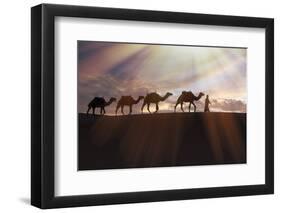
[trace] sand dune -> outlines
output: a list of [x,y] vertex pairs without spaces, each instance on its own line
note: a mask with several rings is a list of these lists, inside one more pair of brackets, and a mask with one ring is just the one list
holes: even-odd
[[246,163],[246,113],[160,113],[158,114],[143,114],[119,116],[94,116],[83,114],[79,114],[79,139],[78,164],[79,170],[105,169],[133,168],[154,167],[181,166],[198,165],[229,164]]

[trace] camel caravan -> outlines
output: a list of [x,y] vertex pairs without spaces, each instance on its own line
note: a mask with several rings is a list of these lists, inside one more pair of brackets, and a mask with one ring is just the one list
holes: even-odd
[[[143,110],[146,105],[149,113],[151,113],[150,108],[150,104],[155,104],[156,108],[155,112],[153,113],[157,113],[159,109],[159,102],[161,102],[165,101],[168,97],[173,95],[172,93],[168,92],[163,96],[161,96],[155,92],[147,94],[144,98],[144,96],[139,96],[136,100],[131,96],[123,96],[118,100],[115,112],[116,116],[120,108],[121,112],[124,116],[124,106],[129,107],[129,114],[132,114],[133,110],[133,105],[139,104],[138,103],[143,99],[143,103],[141,107],[141,111],[143,114]],[[181,111],[184,112],[183,105],[185,103],[189,103],[189,113],[191,109],[192,104],[194,108],[194,112],[196,112],[196,106],[194,102],[195,101],[199,101],[201,97],[203,97],[205,94],[201,92],[196,96],[190,91],[183,91],[179,97],[178,98],[176,103],[174,107],[174,112],[176,112],[176,109],[178,105],[180,105]],[[114,102],[116,102],[116,98],[112,97],[107,101],[102,97],[95,97],[88,105],[87,116],[92,108],[92,112],[93,116],[95,114],[95,110],[96,108],[100,108],[100,114],[103,115],[106,113],[105,108],[106,107],[110,105]],[[204,112],[210,112],[209,107],[210,103],[208,94],[205,100],[205,105]]]

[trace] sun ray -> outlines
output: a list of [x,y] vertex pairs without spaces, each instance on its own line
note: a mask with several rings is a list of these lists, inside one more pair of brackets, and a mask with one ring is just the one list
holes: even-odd
[[[174,94],[169,100],[175,101],[183,90],[190,90],[196,93],[203,92],[210,95],[214,99],[234,99],[238,101],[243,101],[246,105],[246,53],[247,49],[231,48],[205,47],[162,45],[137,44],[121,43],[98,42],[80,42],[78,48],[80,48],[78,59],[79,81],[79,111],[84,111],[89,100],[92,96],[105,96],[106,98],[113,97],[119,98],[122,94],[135,96],[144,95],[150,92],[156,92],[163,96],[166,92],[170,92]],[[161,103],[162,111],[171,110],[172,103]],[[109,112],[115,111],[109,107]]]

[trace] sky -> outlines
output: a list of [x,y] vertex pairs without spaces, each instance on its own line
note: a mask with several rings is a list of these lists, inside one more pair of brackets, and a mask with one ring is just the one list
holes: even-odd
[[[130,95],[135,99],[148,93],[155,92],[162,96],[169,92],[174,94],[164,101],[160,103],[160,113],[173,111],[177,99],[183,91],[192,91],[196,96],[201,92],[208,95],[211,102],[210,111],[233,112],[246,112],[247,96],[247,48],[189,46],[125,43],[87,41],[78,41],[78,112],[86,112],[88,108],[88,103],[95,97],[103,97],[107,101],[112,97],[119,99],[123,95]],[[204,106],[205,95],[199,101],[195,102],[198,111],[202,111]],[[109,115],[115,111],[116,102],[104,108]],[[134,106],[133,113],[140,113],[141,102]],[[151,105],[151,111],[155,109],[155,105]],[[189,105],[185,104],[185,111]],[[129,110],[125,108],[126,114]]]

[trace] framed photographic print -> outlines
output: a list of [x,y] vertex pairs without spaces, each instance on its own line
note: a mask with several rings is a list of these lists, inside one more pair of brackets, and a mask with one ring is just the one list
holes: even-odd
[[32,205],[42,208],[52,208],[190,199],[267,194],[273,193],[274,187],[274,20],[269,18],[244,17],[140,10],[43,4],[31,8],[32,70],[32,81],[31,200]]

